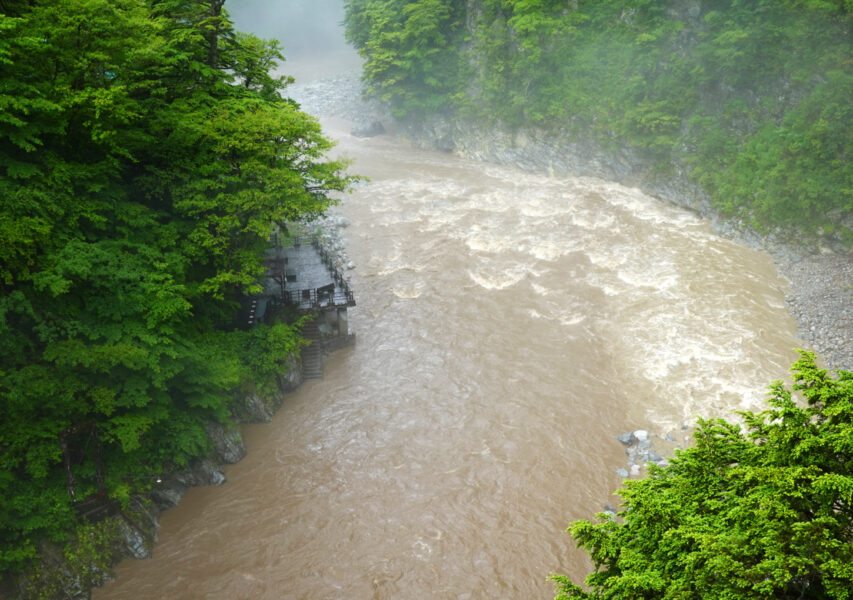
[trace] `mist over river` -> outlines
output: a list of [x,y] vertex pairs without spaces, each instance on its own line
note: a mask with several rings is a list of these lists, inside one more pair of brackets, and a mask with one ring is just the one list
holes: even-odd
[[[307,383],[289,397],[271,424],[245,427],[248,457],[225,470],[229,482],[220,487],[190,489],[178,508],[165,512],[153,560],[122,562],[115,582],[95,591],[95,599],[186,598],[261,599],[480,598],[551,598],[550,572],[563,572],[582,579],[590,565],[563,531],[571,520],[591,517],[613,499],[627,458],[615,435],[643,427],[659,440],[668,433],[678,438],[697,416],[729,416],[733,410],[761,407],[767,383],[785,374],[800,344],[784,301],[785,286],[768,255],[714,236],[705,220],[629,188],[593,178],[555,178],[411,148],[390,136],[355,138],[346,119],[321,113],[326,133],[340,142],[335,152],[353,159],[352,171],[370,177],[335,209],[352,223],[344,232],[358,307],[350,310],[350,327],[358,336],[357,345],[327,358],[324,381]],[[310,73],[329,74],[329,64],[349,69],[356,59],[331,59],[310,51],[284,68],[305,74],[291,93],[299,100]],[[302,99],[305,110],[319,109],[316,91]],[[249,29],[234,8],[238,28]]]

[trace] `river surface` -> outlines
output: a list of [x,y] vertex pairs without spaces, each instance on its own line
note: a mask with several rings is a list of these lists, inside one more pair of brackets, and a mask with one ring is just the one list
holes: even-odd
[[352,222],[345,232],[358,306],[349,312],[358,345],[327,358],[324,381],[307,383],[289,397],[271,424],[244,427],[249,454],[241,463],[227,467],[225,486],[190,490],[178,508],[165,512],[153,560],[122,562],[115,582],[95,592],[95,599],[445,599],[526,599],[554,597],[548,574],[559,571],[582,579],[590,565],[563,530],[573,519],[590,518],[614,499],[627,458],[615,435],[644,427],[658,440],[669,432],[677,439],[696,416],[726,416],[737,409],[760,408],[767,382],[785,375],[799,343],[783,300],[784,286],[768,256],[715,236],[705,221],[629,188],[593,178],[561,179],[409,148],[387,136],[360,140],[349,135],[349,123],[328,119],[323,126],[339,141],[338,152],[353,159],[352,171],[371,177],[336,209]]

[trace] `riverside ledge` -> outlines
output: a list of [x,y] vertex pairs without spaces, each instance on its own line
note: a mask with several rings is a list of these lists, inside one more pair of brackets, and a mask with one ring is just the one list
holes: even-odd
[[[269,422],[281,407],[287,395],[297,390],[305,380],[301,356],[293,355],[282,367],[274,390],[263,395],[250,384],[238,389],[231,407],[233,422],[229,424],[210,422],[205,429],[212,449],[207,456],[195,460],[185,469],[163,473],[156,480],[148,494],[131,496],[128,508],[111,515],[102,521],[108,534],[108,556],[99,557],[95,564],[84,561],[70,562],[58,545],[45,541],[40,545],[41,562],[33,569],[14,579],[0,580],[0,600],[12,600],[36,598],[40,600],[90,600],[93,588],[104,585],[114,578],[112,568],[126,558],[146,559],[152,556],[157,544],[160,517],[163,512],[178,505],[190,487],[223,485],[227,480],[224,470],[225,465],[238,463],[247,453],[240,428],[241,424]],[[350,224],[344,217],[330,210],[325,216],[314,221],[301,223],[302,227],[312,229],[324,251],[332,258],[343,274],[356,267],[347,255],[340,231]],[[329,353],[354,343],[354,335],[324,338],[322,352]],[[349,273],[341,275],[348,288],[351,283]]]

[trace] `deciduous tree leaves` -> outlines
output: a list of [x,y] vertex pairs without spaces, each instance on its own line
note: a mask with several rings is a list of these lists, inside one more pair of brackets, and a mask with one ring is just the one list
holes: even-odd
[[[33,555],[39,536],[62,541],[74,522],[65,486],[59,435],[77,423],[98,423],[109,494],[124,500],[166,465],[183,465],[206,450],[205,423],[228,420],[236,387],[251,382],[259,387],[273,383],[283,360],[300,346],[298,327],[282,324],[245,333],[231,327],[240,294],[255,289],[263,271],[261,257],[274,223],[320,213],[333,202],[328,192],[344,190],[352,179],[343,173],[344,164],[323,157],[330,147],[317,122],[280,94],[289,80],[270,73],[281,56],[278,43],[234,32],[221,0],[37,0],[30,2],[5,1],[0,21],[0,257],[0,570],[19,570]],[[72,450],[79,498],[94,490],[92,453],[81,447]]]

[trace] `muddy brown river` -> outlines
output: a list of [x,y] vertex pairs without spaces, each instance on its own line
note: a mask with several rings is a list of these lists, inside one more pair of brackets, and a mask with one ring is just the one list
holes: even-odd
[[563,530],[571,520],[590,517],[611,502],[627,460],[616,434],[645,427],[658,439],[700,416],[727,416],[734,410],[760,407],[766,384],[786,373],[799,343],[783,300],[784,285],[768,256],[716,237],[702,219],[631,189],[593,178],[552,178],[411,148],[389,137],[352,138],[347,122],[328,120],[326,128],[339,142],[338,151],[354,160],[353,171],[371,177],[336,209],[352,222],[344,231],[358,306],[349,313],[358,344],[327,359],[324,381],[307,383],[289,397],[271,424],[244,427],[249,455],[226,470],[226,485],[190,490],[178,508],[165,512],[153,560],[122,562],[115,582],[95,592],[95,599],[237,599],[529,599],[554,597],[548,575],[556,571],[582,578],[590,565]]

